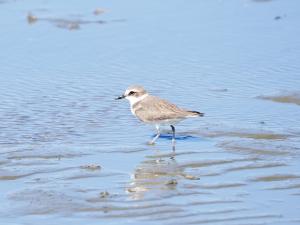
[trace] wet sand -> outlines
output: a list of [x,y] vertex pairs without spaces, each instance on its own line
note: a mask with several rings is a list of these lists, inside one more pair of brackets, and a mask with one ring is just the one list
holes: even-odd
[[[151,1],[147,2],[131,1],[90,2],[72,1],[68,3],[57,1],[46,2],[34,0],[26,3],[22,1],[0,1],[0,26],[2,30],[0,59],[0,192],[0,224],[67,224],[223,224],[238,225],[283,224],[291,225],[299,223],[300,197],[300,125],[299,90],[300,54],[298,1],[213,1],[165,2]],[[149,146],[145,143],[154,135],[154,129],[141,124],[131,115],[127,102],[117,102],[112,99],[124,91],[129,84],[142,84],[152,93],[163,97],[183,107],[204,112],[206,117],[186,121],[177,126],[177,145],[175,155],[172,151],[170,130],[166,128],[155,146]]]

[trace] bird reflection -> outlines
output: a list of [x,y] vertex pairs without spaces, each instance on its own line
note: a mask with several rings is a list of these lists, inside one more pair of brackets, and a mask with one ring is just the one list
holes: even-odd
[[141,199],[148,193],[158,192],[162,193],[165,191],[176,190],[177,183],[179,178],[183,176],[183,170],[178,164],[175,158],[175,153],[167,154],[160,154],[159,151],[154,155],[147,156],[147,159],[141,162],[134,171],[132,175],[130,184],[127,190],[130,196],[134,199]]

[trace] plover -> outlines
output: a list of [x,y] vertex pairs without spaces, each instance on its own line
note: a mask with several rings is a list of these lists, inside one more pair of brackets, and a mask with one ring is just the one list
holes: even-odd
[[171,127],[173,136],[172,137],[172,145],[175,150],[175,124],[187,118],[204,116],[204,113],[182,109],[171,103],[167,101],[156,96],[150,95],[143,87],[138,85],[128,87],[124,94],[116,98],[116,100],[121,99],[125,99],[129,100],[130,105],[132,114],[144,123],[151,124],[155,125],[157,132],[156,136],[148,143],[153,145],[160,135],[160,125],[168,125]]

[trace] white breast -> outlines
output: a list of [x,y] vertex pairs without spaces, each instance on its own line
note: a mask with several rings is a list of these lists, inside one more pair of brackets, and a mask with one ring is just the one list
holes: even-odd
[[135,116],[136,116],[134,108],[133,108],[131,104],[130,110],[131,108],[131,113]]
[[139,102],[146,98],[148,95],[149,94],[145,94],[139,97],[129,96],[125,97],[129,100],[130,104],[131,111],[134,116],[135,114],[135,110],[137,110],[133,108],[133,104],[134,105]]

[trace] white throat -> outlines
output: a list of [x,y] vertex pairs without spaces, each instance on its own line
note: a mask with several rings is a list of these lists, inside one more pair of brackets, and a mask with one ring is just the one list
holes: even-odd
[[146,98],[148,95],[149,94],[144,94],[144,95],[137,97],[131,96],[127,96],[126,99],[128,99],[130,103],[131,108],[134,104],[135,104]]

